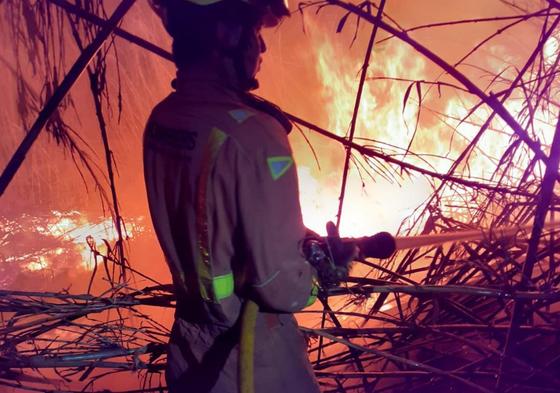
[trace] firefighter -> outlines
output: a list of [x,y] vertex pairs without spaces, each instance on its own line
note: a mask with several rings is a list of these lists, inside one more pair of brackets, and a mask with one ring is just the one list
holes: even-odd
[[266,47],[261,35],[261,28],[277,25],[289,12],[282,0],[162,0],[151,2],[173,40],[173,57],[178,70],[171,94],[155,107],[148,121],[144,136],[144,168],[151,218],[171,272],[177,297],[177,307],[168,350],[167,382],[170,392],[238,392],[239,324],[243,302],[248,298],[259,306],[254,333],[254,387],[256,392],[310,393],[320,391],[307,356],[305,341],[292,314],[312,303],[317,291],[314,281],[315,271],[302,254],[302,241],[306,234],[299,203],[296,171],[287,135],[292,126],[275,106],[254,96],[249,92],[259,86],[256,77]]

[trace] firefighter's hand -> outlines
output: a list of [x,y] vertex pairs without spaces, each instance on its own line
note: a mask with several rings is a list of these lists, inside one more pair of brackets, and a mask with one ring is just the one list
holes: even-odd
[[327,235],[327,244],[329,255],[335,266],[340,280],[346,279],[348,275],[350,264],[359,254],[359,249],[355,242],[343,242],[339,235],[338,230],[333,222],[329,221],[326,225]]

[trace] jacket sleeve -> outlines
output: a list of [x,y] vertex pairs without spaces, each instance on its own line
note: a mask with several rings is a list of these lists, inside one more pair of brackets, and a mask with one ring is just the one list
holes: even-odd
[[237,162],[237,198],[239,218],[246,256],[246,282],[253,297],[260,306],[277,311],[290,312],[299,310],[311,304],[317,292],[315,284],[315,271],[305,259],[301,250],[301,243],[307,233],[303,223],[299,199],[297,173],[286,133],[277,127],[268,130],[265,125],[257,123],[262,129],[249,130],[254,136],[248,149],[241,145],[237,150],[239,154]]

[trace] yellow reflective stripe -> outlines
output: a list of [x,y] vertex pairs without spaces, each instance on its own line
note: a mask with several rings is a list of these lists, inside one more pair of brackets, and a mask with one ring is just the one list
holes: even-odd
[[319,286],[316,280],[314,278],[312,285],[311,294],[309,298],[305,307],[307,307],[311,305],[316,301],[318,294],[319,290]]
[[196,206],[196,226],[197,234],[198,256],[196,265],[201,297],[207,301],[216,301],[218,300],[214,290],[209,242],[208,225],[207,196],[210,174],[219,150],[227,138],[227,134],[217,128],[213,128],[203,154],[202,164],[198,180],[198,184]]
[[227,138],[227,134],[218,128],[214,127],[212,130],[209,140],[209,149],[211,156],[212,164],[219,150]]
[[229,273],[224,275],[218,276],[213,277],[213,289],[216,300],[219,301],[232,295],[234,290],[234,282],[233,273]]
[[213,301],[213,293],[209,289],[213,281],[208,277],[209,272],[200,262],[197,266],[197,271],[199,284],[200,294],[203,300],[208,301]]

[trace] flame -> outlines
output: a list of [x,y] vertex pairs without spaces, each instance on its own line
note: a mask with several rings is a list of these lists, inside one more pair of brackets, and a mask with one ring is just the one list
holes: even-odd
[[560,45],[560,44],[557,38],[552,36],[545,43],[543,50],[543,54],[545,62],[549,65],[552,65],[556,59],[559,53]]
[[43,270],[49,267],[50,264],[48,260],[45,256],[40,256],[37,261],[33,261],[27,264],[26,268],[30,271],[38,271]]
[[[112,227],[112,218],[106,218],[97,223],[91,223],[81,213],[74,211],[68,212],[52,211],[52,221],[48,223],[44,233],[53,237],[62,239],[71,243],[73,250],[81,256],[80,261],[80,267],[87,270],[93,269],[92,252],[87,242],[88,237],[93,238],[93,243],[101,252],[107,251],[103,238],[110,242],[118,239]],[[38,227],[37,230],[43,229],[42,227]]]
[[[367,177],[363,170],[358,170],[355,165],[367,167],[369,162],[359,156],[356,164],[352,165],[348,176],[340,230],[342,236],[360,236],[382,231],[396,232],[401,222],[426,200],[430,192],[429,184],[421,178],[408,178],[396,180],[386,180],[374,174],[374,182],[369,180],[363,181],[361,176]],[[321,81],[321,100],[324,105],[324,115],[328,120],[328,129],[343,137],[349,129],[354,108],[362,60],[340,55],[347,43],[324,39],[326,33],[311,20],[312,45],[316,50],[316,71]],[[402,99],[406,86],[382,82],[376,85],[366,81],[357,120],[355,138],[369,138],[406,147],[410,136],[406,134],[406,122],[413,123],[416,111],[412,103],[402,112]],[[342,168],[346,152],[339,145],[322,155],[320,171],[301,158],[298,171],[301,201],[305,225],[321,234],[325,234],[325,223],[329,220],[336,220],[340,190],[343,175]],[[406,74],[411,78],[424,78],[424,62],[416,57],[411,61],[410,51],[399,43],[384,50],[383,56],[374,56],[369,74],[382,74],[397,77]],[[366,143],[362,140],[354,139],[359,143]]]
[[[73,243],[75,249],[81,256],[81,267],[87,270],[92,270],[94,266],[92,251],[89,244],[95,245],[95,249],[103,254],[108,252],[106,242],[113,242],[117,240],[118,236],[113,224],[112,218],[105,218],[94,224],[78,212],[73,212],[72,217],[62,216],[60,212],[54,212],[53,217],[60,217],[48,227],[52,236],[61,237]],[[125,223],[125,233],[129,239],[135,237],[133,236],[144,229],[133,223]]]
[[[93,269],[94,264],[91,245],[102,254],[108,253],[106,241],[110,244],[116,241],[118,237],[111,218],[100,218],[95,221],[78,211],[52,211],[46,216],[36,216],[24,215],[17,220],[23,224],[3,218],[0,222],[0,233],[5,233],[7,240],[3,246],[9,248],[11,235],[15,235],[15,239],[27,232],[35,233],[36,240],[31,251],[18,252],[16,243],[11,256],[2,257],[4,262],[20,262],[27,271],[36,272],[52,269],[56,270],[65,261],[70,259],[74,268],[77,255],[80,262],[78,267],[89,271]],[[138,217],[125,224],[125,234],[129,240],[144,231],[143,223],[143,217]]]
[[[437,87],[415,81],[434,80],[434,69],[419,55],[403,43],[393,40],[376,47],[372,57],[356,123],[355,142],[371,145],[407,162],[445,174],[453,163],[480,131],[482,125],[493,112],[482,104],[472,114],[470,109],[477,106],[479,99],[448,87]],[[440,181],[414,175],[401,177],[395,172],[389,180],[372,171],[373,182],[362,169],[368,166],[368,160],[358,156],[349,171],[341,222],[340,233],[344,236],[360,236],[382,231],[397,232],[402,222],[424,204]],[[317,22],[312,19],[307,21],[316,72],[321,82],[320,99],[328,129],[344,137],[350,127],[364,54],[355,48],[349,49],[343,34],[327,40],[326,36],[334,36]],[[326,221],[336,219],[346,151],[340,145],[328,144],[318,147],[321,170],[310,163],[302,148],[295,149],[299,167],[300,195],[305,225],[323,235]],[[454,174],[486,183],[493,183],[499,179],[495,174],[500,158],[512,143],[513,131],[497,115],[468,158],[468,167],[464,161]],[[514,71],[503,72],[504,62],[514,64],[518,60],[508,47],[497,44],[488,48],[490,55],[480,61],[489,69],[501,74],[506,82],[515,77]],[[452,188],[446,188],[441,195],[448,207],[446,213],[458,220],[471,221],[470,207],[480,201],[474,196],[469,202]],[[554,133],[554,116],[545,110],[533,114],[540,126],[530,130],[534,139],[549,145]],[[502,184],[514,186],[525,170],[532,155],[521,149],[507,168],[507,178],[500,180]],[[525,109],[522,92],[516,91],[504,105],[516,118],[523,118]],[[544,46],[544,62],[552,65],[558,55],[560,45],[558,38],[550,37]],[[428,155],[429,165],[414,154]],[[422,104],[420,120],[417,124],[420,100]],[[498,80],[490,89],[500,89]],[[414,141],[406,152],[414,133]],[[386,168],[379,171],[387,174]],[[482,78],[481,85],[487,82]],[[443,75],[440,80],[447,81]]]

